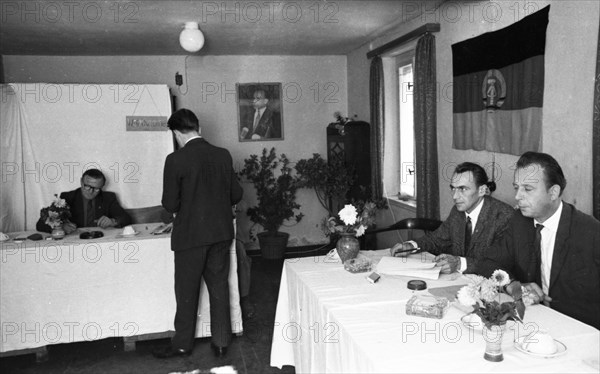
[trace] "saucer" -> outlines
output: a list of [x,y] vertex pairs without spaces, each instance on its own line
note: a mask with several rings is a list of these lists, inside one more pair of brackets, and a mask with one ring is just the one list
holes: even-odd
[[129,234],[124,234],[122,233],[118,235],[117,234],[117,238],[122,238],[120,237],[126,238],[135,236],[141,233],[138,231],[133,232],[135,233]]
[[520,351],[529,355],[542,358],[552,358],[557,357],[566,353],[567,347],[561,342],[555,339],[554,340],[557,346],[557,351],[553,354],[547,354],[537,353],[531,352],[524,348],[523,345],[528,336],[524,336],[517,339],[514,343],[515,348]]

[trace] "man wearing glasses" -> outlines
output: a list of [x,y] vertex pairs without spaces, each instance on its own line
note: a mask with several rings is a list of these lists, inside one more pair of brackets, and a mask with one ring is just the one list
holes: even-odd
[[495,190],[495,182],[488,182],[488,177],[485,171],[480,165],[468,162],[464,162],[456,167],[451,180],[450,187],[454,204],[448,217],[438,229],[415,240],[396,244],[391,250],[392,256],[405,256],[411,253],[411,249],[419,249],[437,255],[435,260],[442,273],[451,273],[457,271],[468,273],[475,272],[478,263],[484,256],[491,244],[507,230],[509,221],[514,211],[512,207],[505,203],[493,198],[489,194]]
[[[131,224],[131,218],[120,205],[117,199],[116,194],[112,192],[102,191],[106,181],[105,177],[101,171],[97,169],[88,169],[84,173],[81,179],[81,187],[75,190],[61,193],[60,198],[65,200],[69,207],[71,212],[71,221],[64,224],[63,228],[67,234],[72,232],[78,227],[99,227],[103,228],[114,227],[122,227]],[[35,226],[37,230],[43,232],[51,232],[51,227],[40,218]]]

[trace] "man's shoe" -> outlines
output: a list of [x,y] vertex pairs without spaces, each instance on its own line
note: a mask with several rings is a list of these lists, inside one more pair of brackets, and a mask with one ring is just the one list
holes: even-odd
[[180,349],[175,349],[169,345],[170,346],[161,347],[153,349],[152,353],[155,358],[163,359],[177,357],[188,356],[192,354],[192,350],[187,350],[179,348]]
[[211,348],[215,356],[218,358],[225,356],[227,353],[227,347],[223,347],[217,346],[211,343]]

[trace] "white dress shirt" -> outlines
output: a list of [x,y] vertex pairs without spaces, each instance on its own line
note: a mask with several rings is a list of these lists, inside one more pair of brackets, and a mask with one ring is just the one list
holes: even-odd
[[541,223],[544,227],[541,231],[541,270],[542,289],[544,294],[548,295],[550,277],[555,241],[563,205],[562,201],[561,201],[558,208],[555,213],[544,222],[540,222],[534,219],[534,226]]

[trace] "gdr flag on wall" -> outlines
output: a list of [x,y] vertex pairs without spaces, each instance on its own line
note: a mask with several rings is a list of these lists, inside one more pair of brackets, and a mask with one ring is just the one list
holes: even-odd
[[544,54],[550,5],[503,29],[489,33],[452,45],[453,61],[453,148],[482,150],[519,155],[527,151],[537,151],[541,149],[542,114],[544,79]]

